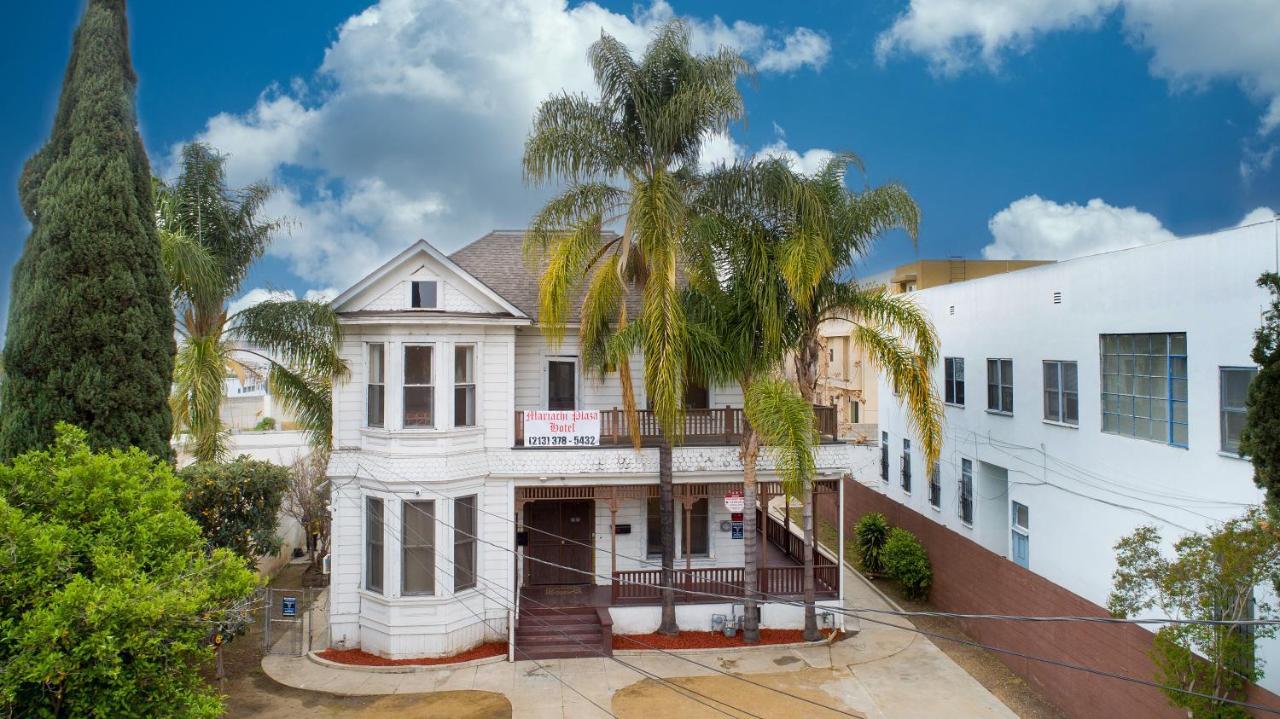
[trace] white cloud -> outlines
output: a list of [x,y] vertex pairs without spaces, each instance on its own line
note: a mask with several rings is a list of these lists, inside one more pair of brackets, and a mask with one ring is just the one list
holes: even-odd
[[1273,220],[1277,213],[1270,207],[1263,206],[1254,209],[1245,215],[1236,226],[1249,225]]
[[1094,28],[1118,9],[1131,44],[1151,53],[1150,71],[1177,89],[1194,88],[1219,78],[1237,82],[1265,107],[1258,130],[1265,134],[1280,125],[1280,15],[1280,3],[1269,0],[912,0],[908,9],[877,39],[876,52],[882,62],[899,51],[925,56],[940,73],[954,73],[979,63],[995,69],[1007,54],[1027,51],[1039,36],[1056,31]]
[[812,175],[822,168],[835,155],[832,151],[820,148],[813,148],[800,153],[790,148],[784,139],[780,138],[774,142],[765,146],[757,153],[757,157],[775,158],[782,158],[787,160],[793,169],[803,174]]
[[255,288],[228,303],[228,316],[270,300],[294,300],[297,296],[290,290],[272,290],[264,288]]
[[[266,177],[279,186],[266,211],[295,220],[269,250],[302,278],[323,285],[346,285],[415,239],[424,237],[447,252],[495,227],[521,227],[546,197],[548,191],[525,186],[519,160],[536,105],[555,92],[595,92],[586,48],[606,31],[639,53],[659,24],[676,15],[671,5],[659,0],[630,16],[613,13],[590,1],[569,7],[564,0],[383,0],[343,22],[314,79],[267,88],[254,106],[243,113],[223,113],[211,118],[197,138],[228,154],[228,181],[240,185]],[[727,45],[740,49],[763,72],[789,72],[804,68],[820,69],[830,56],[828,38],[807,28],[782,29],[713,17],[690,19],[692,46],[702,53]],[[729,136],[709,140],[706,157],[731,161],[746,154]]]
[[1084,205],[1072,203],[1061,204],[1032,195],[1017,200],[993,216],[988,223],[994,241],[982,249],[982,256],[987,259],[1043,259],[1058,260],[1176,239],[1155,216],[1132,207],[1114,207],[1095,197]]

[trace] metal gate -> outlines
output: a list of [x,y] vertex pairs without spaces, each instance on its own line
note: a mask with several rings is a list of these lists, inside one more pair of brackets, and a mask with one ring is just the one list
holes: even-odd
[[314,649],[323,649],[328,645],[327,589],[313,587],[297,589],[266,588],[266,604],[263,614],[263,648],[265,653],[301,656]]

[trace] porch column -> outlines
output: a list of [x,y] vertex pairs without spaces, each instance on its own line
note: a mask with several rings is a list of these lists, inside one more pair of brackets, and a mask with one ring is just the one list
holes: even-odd
[[610,552],[611,566],[611,580],[616,579],[617,569],[617,561],[616,518],[619,507],[619,503],[617,495],[617,488],[615,487],[610,489],[610,496],[608,502],[608,506],[610,513],[610,534],[611,548]]

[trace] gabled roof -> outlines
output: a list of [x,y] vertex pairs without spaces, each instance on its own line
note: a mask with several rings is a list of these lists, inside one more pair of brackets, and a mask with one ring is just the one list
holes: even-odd
[[[528,318],[533,315],[528,313],[454,261],[440,252],[426,240],[420,239],[338,296],[330,304],[335,310],[340,311],[343,305],[399,267],[417,253],[423,252],[452,272],[460,279],[499,305],[513,316],[519,318]],[[519,254],[513,260],[520,265]]]
[[[450,257],[456,264],[519,308],[529,317],[537,320],[540,280],[545,261],[536,268],[530,268],[523,258],[524,230],[500,230],[491,232],[454,252]],[[567,318],[568,323],[578,322],[585,286],[575,293]],[[639,313],[640,297],[636,291],[629,290],[627,301],[633,317]],[[605,239],[613,239],[617,234],[605,231]]]

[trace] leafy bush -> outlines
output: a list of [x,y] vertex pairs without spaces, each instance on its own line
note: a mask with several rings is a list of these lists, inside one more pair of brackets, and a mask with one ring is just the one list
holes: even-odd
[[223,549],[208,553],[198,525],[181,510],[182,486],[165,462],[136,449],[98,453],[89,451],[86,431],[59,423],[54,447],[21,455],[0,470],[0,612],[0,717],[215,717],[222,714],[221,699],[200,675],[212,658],[210,632],[223,629],[258,582],[243,560]]
[[889,534],[890,527],[884,515],[876,512],[863,515],[859,520],[855,528],[857,544],[862,569],[869,573],[882,573],[884,569],[882,552]]
[[912,599],[923,599],[927,597],[932,579],[932,571],[926,549],[913,534],[903,528],[893,528],[889,533],[881,554],[884,567],[888,574],[900,583],[905,594]]
[[200,526],[211,547],[227,548],[245,558],[276,554],[279,549],[279,539],[276,534],[282,500],[289,488],[290,478],[287,468],[242,456],[229,463],[200,462],[184,468],[179,474],[188,486],[184,496],[184,505],[187,512]]
[[264,417],[253,427],[253,431],[273,431],[277,429],[277,423],[275,419],[268,416],[269,417]]

